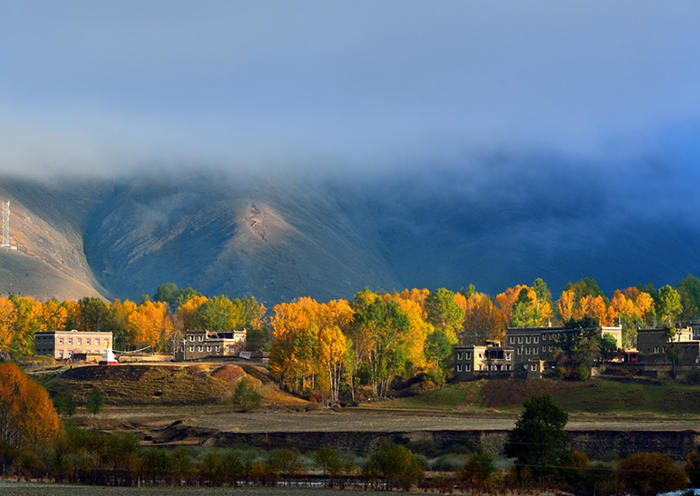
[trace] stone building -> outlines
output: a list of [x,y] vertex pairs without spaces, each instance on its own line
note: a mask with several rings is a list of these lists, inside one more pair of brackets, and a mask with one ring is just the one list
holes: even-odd
[[499,342],[494,341],[481,346],[475,345],[454,348],[454,368],[455,378],[459,380],[467,380],[475,377],[484,376],[508,376],[513,373],[514,359],[514,350],[510,347],[501,347]]
[[205,330],[192,330],[186,331],[184,339],[177,348],[174,355],[175,360],[182,361],[216,357],[237,356],[239,352],[245,348],[246,337],[247,333],[245,329],[228,332],[212,332]]

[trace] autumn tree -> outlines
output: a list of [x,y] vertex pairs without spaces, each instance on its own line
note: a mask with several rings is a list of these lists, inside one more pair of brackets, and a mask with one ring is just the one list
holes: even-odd
[[15,295],[10,295],[9,299],[13,304],[15,308],[13,329],[12,334],[11,349],[14,353],[22,355],[30,354],[33,352],[34,334],[41,329],[42,304],[30,297],[22,297]]
[[0,363],[0,441],[15,447],[30,447],[55,440],[61,430],[60,420],[46,391],[43,387],[27,377],[13,362]]
[[203,296],[193,296],[179,305],[176,312],[177,319],[182,330],[190,330],[196,328],[196,317],[198,308],[209,299]]
[[41,319],[42,327],[46,330],[64,330],[68,319],[68,313],[67,308],[56,299],[52,298],[43,303],[41,310],[40,321]]
[[596,281],[590,278],[584,277],[574,283],[570,282],[565,286],[564,290],[567,291],[572,290],[574,293],[574,298],[576,302],[587,296],[595,297],[598,296],[604,296],[603,292]]
[[490,297],[483,293],[473,292],[466,301],[465,317],[464,322],[464,330],[460,340],[463,345],[474,344],[480,344],[486,339],[495,339],[499,338],[500,326],[501,318],[498,311]]
[[331,403],[337,403],[339,400],[340,389],[347,356],[347,340],[339,327],[335,325],[331,325],[322,328],[319,333],[318,340],[319,365],[323,368],[327,375],[327,383],[331,398]]
[[0,351],[10,351],[14,333],[15,313],[16,315],[15,307],[12,301],[7,298],[0,297]]
[[168,349],[174,328],[172,320],[169,312],[169,308],[167,302],[159,302],[145,301],[134,310],[128,317],[129,327],[132,332],[135,343],[141,345],[150,345],[153,350],[163,350]]
[[658,298],[656,301],[656,313],[662,324],[674,329],[683,310],[681,302],[680,293],[668,284],[658,290]]

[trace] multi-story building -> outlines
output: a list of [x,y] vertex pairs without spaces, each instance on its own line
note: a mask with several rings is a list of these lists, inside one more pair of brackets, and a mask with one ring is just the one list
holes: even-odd
[[175,359],[180,361],[201,359],[211,357],[236,356],[245,346],[247,331],[244,329],[230,332],[212,332],[204,330],[192,330],[186,331],[184,339],[177,348],[175,352]]
[[670,343],[688,342],[693,341],[692,328],[684,328],[676,331],[673,337],[668,336],[666,329],[662,328],[652,328],[650,329],[637,329],[637,348],[640,354],[646,355],[659,354],[665,353]]
[[[545,327],[517,328],[510,328],[506,329],[506,344],[515,349],[515,359],[516,363],[535,361],[539,360],[547,364],[555,363],[556,342],[566,334],[580,332],[576,329],[572,329],[561,326],[549,326]],[[606,326],[601,328],[601,336],[610,335],[615,339],[618,349],[622,348],[622,328],[618,326]]]
[[687,373],[698,370],[700,366],[700,340],[694,340],[692,327],[677,330],[671,337],[664,328],[644,329],[637,329],[637,346],[639,353],[638,365],[650,370],[656,370],[660,367],[669,367],[676,372],[682,371]]
[[112,332],[80,332],[76,330],[69,331],[46,331],[34,333],[34,343],[35,353],[39,355],[47,355],[52,356],[56,359],[67,359],[77,355],[101,355],[112,348]]
[[498,342],[490,342],[485,345],[473,345],[454,348],[454,366],[455,378],[462,380],[470,379],[479,376],[508,376],[512,374],[514,370],[514,350],[510,347],[501,347]]

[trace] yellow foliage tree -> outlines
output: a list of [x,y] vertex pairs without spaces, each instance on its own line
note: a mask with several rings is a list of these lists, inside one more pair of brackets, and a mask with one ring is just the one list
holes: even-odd
[[321,329],[318,338],[318,344],[319,366],[326,372],[328,380],[328,387],[331,397],[331,402],[336,403],[339,399],[339,393],[346,356],[347,348],[347,341],[343,333],[337,325],[331,325]]
[[174,329],[173,323],[169,313],[167,302],[154,302],[147,300],[136,308],[128,317],[129,326],[132,330],[135,342],[139,344],[147,344],[151,346],[153,350],[163,351],[168,345]]

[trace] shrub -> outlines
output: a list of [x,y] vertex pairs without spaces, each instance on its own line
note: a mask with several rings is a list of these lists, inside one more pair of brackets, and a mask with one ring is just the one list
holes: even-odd
[[615,474],[616,481],[623,490],[634,494],[649,495],[681,489],[686,487],[687,481],[685,472],[676,466],[673,460],[669,457],[660,453],[636,453],[621,461]]
[[493,455],[486,450],[480,443],[474,452],[469,458],[458,475],[458,477],[465,487],[469,485],[481,488],[486,487],[495,473],[494,459]]
[[242,378],[238,384],[231,398],[231,402],[238,411],[244,412],[251,411],[260,407],[262,398],[258,392],[248,379]]
[[298,452],[294,450],[284,448],[282,449],[274,450],[269,456],[265,465],[267,472],[277,474],[284,474],[293,475],[297,473],[302,469]]
[[384,443],[377,451],[372,454],[363,467],[363,475],[370,479],[382,478],[386,481],[388,488],[397,487],[407,489],[423,478],[425,468],[419,458],[404,446],[391,443]]
[[686,462],[685,470],[690,480],[691,484],[695,487],[700,487],[700,455],[695,449],[687,455]]

